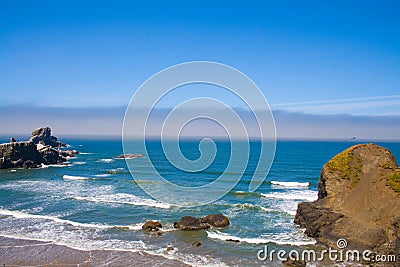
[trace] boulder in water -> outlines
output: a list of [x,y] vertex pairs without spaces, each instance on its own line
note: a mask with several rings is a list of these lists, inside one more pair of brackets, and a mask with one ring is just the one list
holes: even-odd
[[190,216],[185,216],[180,219],[180,221],[174,223],[174,227],[179,229],[182,230],[201,230],[210,228],[211,226],[216,227],[225,227],[229,225],[229,219],[225,216],[221,214],[212,214],[202,218],[197,218]]
[[152,221],[150,220],[148,221],[144,224],[142,225],[142,229],[146,231],[159,231],[162,227],[161,223],[157,221]]
[[174,227],[179,229],[182,230],[201,230],[210,228],[210,226],[209,224],[205,222],[203,218],[197,218],[190,216],[184,216],[178,222],[174,222]]
[[211,225],[211,226],[218,227],[227,227],[229,224],[230,223],[228,217],[223,215],[220,213],[218,214],[214,214],[208,215],[205,217],[204,218],[205,222]]

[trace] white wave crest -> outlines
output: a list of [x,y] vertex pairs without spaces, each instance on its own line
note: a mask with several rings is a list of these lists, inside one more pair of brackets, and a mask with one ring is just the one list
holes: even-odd
[[108,159],[100,159],[95,162],[97,162],[110,163],[114,161],[114,159],[110,159],[106,158]]
[[83,165],[87,163],[85,162],[77,161],[72,163],[74,165]]
[[307,187],[309,186],[309,182],[285,182],[275,181],[271,181],[271,184],[276,186],[287,187],[293,188],[302,187]]
[[93,176],[103,178],[111,176],[111,174],[97,174]]
[[160,208],[164,209],[168,209],[172,206],[170,204],[158,202],[154,200],[135,196],[130,194],[120,193],[116,193],[118,194],[107,195],[103,195],[92,197],[74,197],[74,199],[78,200],[94,202],[107,203],[124,204],[138,206],[146,206]]
[[288,239],[283,237],[280,241],[279,239],[280,235],[277,235],[277,238],[264,237],[262,236],[255,238],[243,238],[232,235],[218,231],[219,230],[207,230],[207,235],[209,238],[221,240],[226,241],[231,241],[242,242],[252,244],[261,244],[274,243],[280,245],[291,245],[298,246],[315,244],[317,242],[314,240],[305,238],[304,240],[295,238]]
[[265,194],[266,193],[261,193],[261,196],[266,198],[270,198],[288,200],[304,200],[312,202],[318,199],[317,193],[316,191],[306,190],[298,190],[300,191],[282,192],[277,192]]
[[141,224],[129,225],[109,225],[90,223],[82,223],[64,219],[60,219],[60,218],[54,216],[44,215],[31,214],[20,211],[0,209],[0,214],[2,215],[11,216],[18,219],[33,219],[50,220],[54,222],[64,224],[68,224],[76,227],[87,228],[105,229],[118,228],[126,228],[130,230],[140,230],[141,228]]
[[42,163],[40,168],[41,168],[45,169],[43,168],[56,167],[69,167],[73,165],[68,164],[52,164],[46,165]]
[[63,175],[63,179],[66,180],[88,180],[93,178],[79,176],[65,175]]

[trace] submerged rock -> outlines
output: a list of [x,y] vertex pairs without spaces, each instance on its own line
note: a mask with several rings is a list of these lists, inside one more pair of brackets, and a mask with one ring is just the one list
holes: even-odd
[[229,225],[229,219],[225,216],[221,214],[212,214],[202,218],[197,218],[190,216],[185,216],[181,218],[179,222],[174,222],[174,227],[179,229],[182,230],[201,230],[210,228],[210,226],[219,227],[225,227]]
[[400,170],[393,155],[385,148],[372,144],[364,144],[351,147],[335,156],[324,165],[321,171],[321,175],[318,185],[318,201],[299,203],[294,222],[302,227],[306,228],[306,234],[335,249],[337,240],[342,238],[346,239],[348,248],[368,249],[376,253],[392,253],[397,255],[400,251]]
[[192,243],[193,248],[194,247],[198,247],[202,245],[202,243],[198,241],[196,241]]
[[141,154],[122,154],[114,157],[117,159],[128,159],[137,158],[141,158],[144,156]]

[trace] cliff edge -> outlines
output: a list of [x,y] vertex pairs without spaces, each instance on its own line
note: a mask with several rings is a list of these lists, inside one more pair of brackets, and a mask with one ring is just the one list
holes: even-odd
[[318,186],[318,200],[310,203],[299,203],[294,222],[305,228],[306,234],[317,239],[318,241],[334,248],[336,247],[336,241],[340,238],[346,239],[349,248],[368,249],[375,253],[381,252],[399,254],[400,246],[400,170],[393,155],[388,149],[372,144],[359,144],[351,147],[340,153],[328,161],[322,168]]

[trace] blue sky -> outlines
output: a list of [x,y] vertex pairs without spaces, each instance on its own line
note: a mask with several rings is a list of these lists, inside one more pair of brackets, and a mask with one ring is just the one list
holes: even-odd
[[[235,67],[249,76],[259,86],[274,109],[281,109],[293,112],[320,114],[381,115],[400,115],[400,3],[396,1],[17,1],[0,1],[0,89],[3,95],[0,106],[57,107],[90,107],[94,108],[126,106],[135,90],[149,77],[162,69],[178,63],[196,60],[216,61]],[[175,98],[183,100],[194,96],[186,91]],[[208,92],[224,98],[222,93],[204,88],[203,93]],[[163,101],[165,106],[173,106],[174,102]]]
[[158,2],[152,1],[2,1],[0,11],[0,87],[2,91],[14,92],[2,101],[2,105],[30,103],[47,106],[102,106],[125,105],[135,89],[151,75],[165,67],[182,62],[196,60],[209,60],[228,64],[244,72],[258,84],[272,105],[293,102],[328,100],[390,95],[397,95],[400,91],[400,21],[399,17],[400,3],[396,1],[267,1],[252,2],[218,1],[162,1]]

